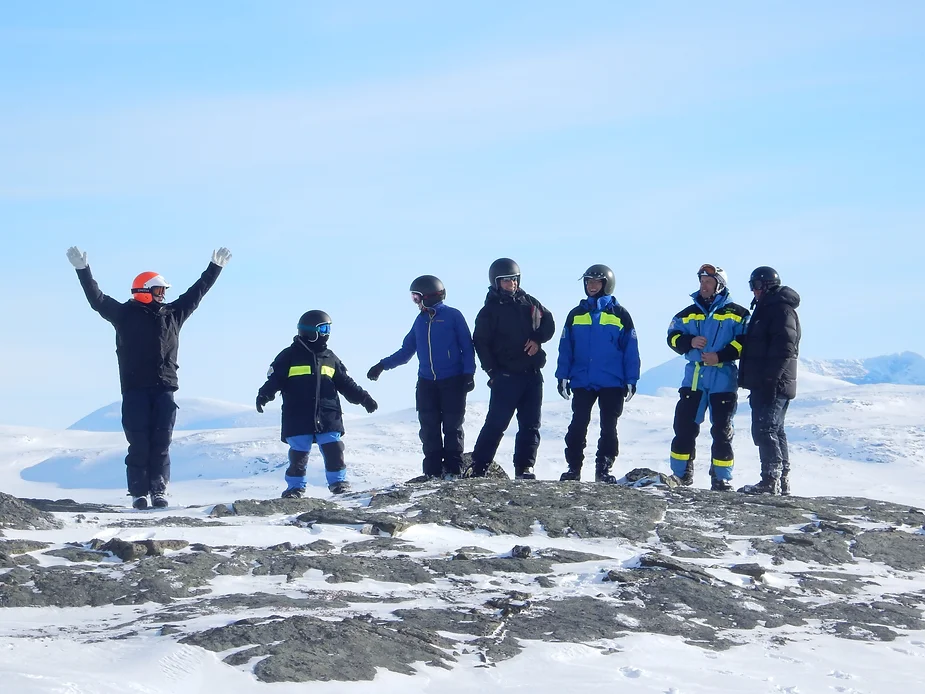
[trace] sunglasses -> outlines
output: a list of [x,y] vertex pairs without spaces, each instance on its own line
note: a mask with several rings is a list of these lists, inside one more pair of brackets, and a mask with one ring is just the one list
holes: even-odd
[[298,325],[298,329],[321,334],[322,335],[330,335],[331,331],[331,323],[322,323],[315,326]]
[[507,276],[497,276],[496,281],[500,282],[504,281],[517,282],[519,281],[519,275],[511,275]]
[[166,287],[162,286],[155,286],[150,289],[150,293],[155,297],[164,297],[166,292]]

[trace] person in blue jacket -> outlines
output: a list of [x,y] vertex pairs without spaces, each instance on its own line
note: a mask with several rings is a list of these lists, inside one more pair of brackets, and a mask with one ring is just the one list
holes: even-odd
[[695,302],[674,316],[668,330],[667,340],[670,348],[687,359],[687,363],[674,418],[674,435],[670,451],[671,470],[684,486],[693,484],[696,439],[708,407],[710,411],[712,443],[712,458],[710,467],[711,487],[712,491],[730,491],[734,461],[732,442],[734,433],[733,420],[737,407],[737,387],[738,371],[736,363],[741,354],[749,313],[745,308],[731,301],[724,269],[705,263],[697,273],[701,288],[691,295]]
[[460,476],[464,443],[463,427],[467,394],[474,389],[475,356],[471,333],[464,317],[460,311],[445,304],[446,290],[442,280],[432,275],[425,275],[414,279],[410,288],[412,299],[420,310],[404,340],[401,348],[369,369],[367,377],[375,382],[384,370],[389,370],[408,363],[416,352],[419,362],[416,401],[423,452],[423,474],[430,478],[456,479]]
[[615,483],[616,479],[610,472],[618,453],[617,423],[626,402],[634,396],[640,372],[640,359],[636,333],[631,315],[613,296],[615,285],[614,273],[608,266],[598,264],[589,267],[582,277],[587,298],[569,313],[560,340],[556,374],[559,394],[566,399],[572,398],[572,419],[565,438],[565,454],[568,470],[561,475],[560,481],[580,480],[588,428],[594,403],[599,402],[601,431],[596,454],[595,479],[600,482]]

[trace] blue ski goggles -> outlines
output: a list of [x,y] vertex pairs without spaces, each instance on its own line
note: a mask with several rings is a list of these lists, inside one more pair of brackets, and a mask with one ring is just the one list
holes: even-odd
[[323,323],[313,326],[299,324],[297,329],[305,331],[317,333],[323,335],[330,335],[331,331],[331,323]]

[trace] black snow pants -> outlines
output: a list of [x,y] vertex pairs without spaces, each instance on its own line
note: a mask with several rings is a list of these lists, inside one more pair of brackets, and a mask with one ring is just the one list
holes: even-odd
[[454,376],[437,380],[418,379],[416,390],[416,406],[420,427],[420,437],[423,448],[423,473],[428,476],[438,476],[445,474],[459,475],[461,471],[462,456],[464,448],[464,433],[463,429],[467,393],[465,388],[466,376]]
[[164,493],[170,478],[170,463],[169,450],[176,418],[177,406],[174,400],[173,391],[161,388],[142,388],[129,390],[123,393],[122,412],[122,425],[128,444],[128,451],[125,459],[128,491],[134,497]]

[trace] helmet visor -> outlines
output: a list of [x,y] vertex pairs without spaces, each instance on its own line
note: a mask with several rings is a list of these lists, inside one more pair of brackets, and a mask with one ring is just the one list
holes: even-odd
[[298,327],[299,330],[316,333],[323,335],[330,335],[331,331],[331,323],[322,323],[314,326],[300,324]]
[[706,276],[715,277],[716,275],[717,269],[714,265],[710,264],[703,264],[699,269],[697,274],[698,278]]

